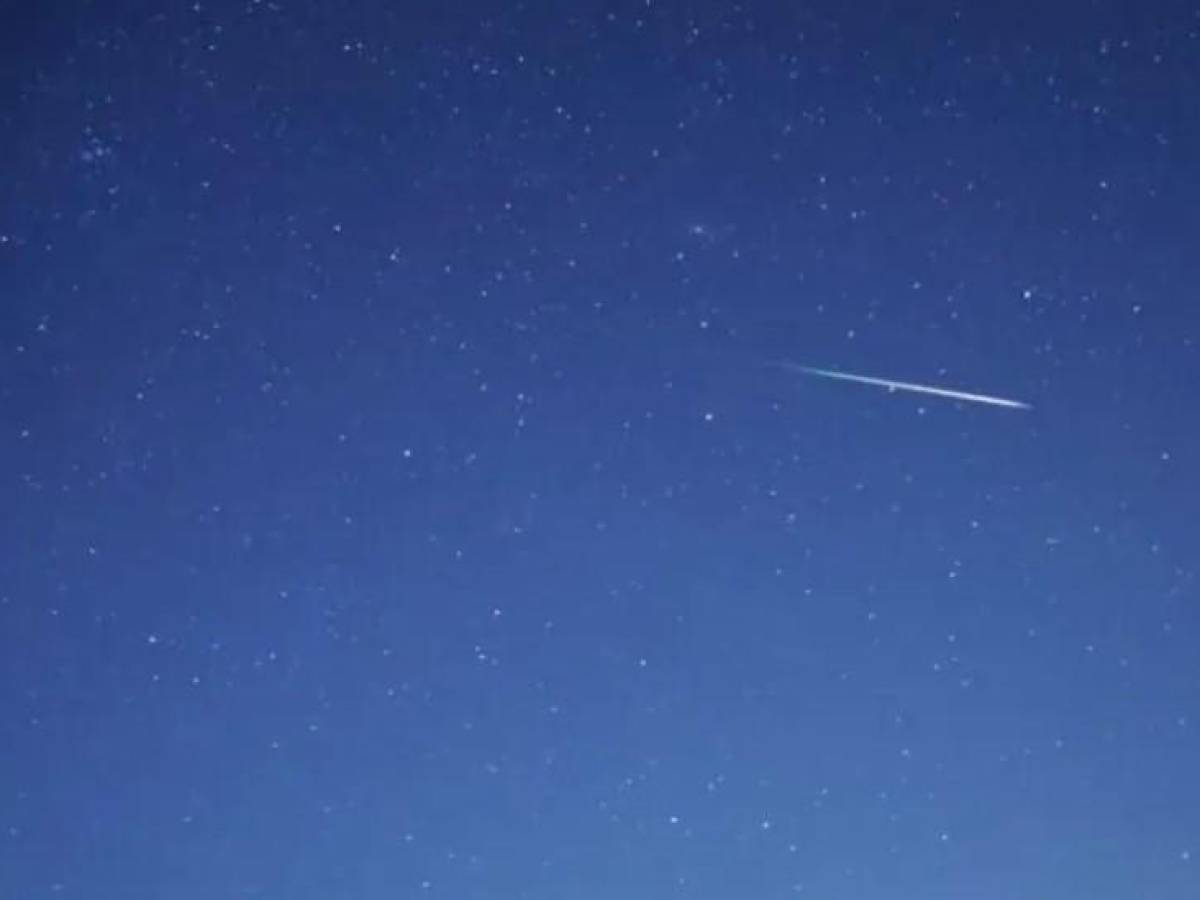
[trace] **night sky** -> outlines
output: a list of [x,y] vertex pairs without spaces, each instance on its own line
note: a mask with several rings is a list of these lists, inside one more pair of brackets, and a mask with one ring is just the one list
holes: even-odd
[[[1183,900],[1200,896],[1200,11],[1195,3],[694,2],[53,2],[5,4],[0,30],[0,890],[2,900],[668,900]],[[800,365],[1004,397],[1031,405],[1020,410],[818,377]]]

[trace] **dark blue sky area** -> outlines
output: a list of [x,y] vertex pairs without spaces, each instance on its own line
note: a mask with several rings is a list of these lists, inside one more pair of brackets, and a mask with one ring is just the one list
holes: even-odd
[[[358,3],[7,3],[0,31],[0,898],[104,900],[608,900],[1114,900],[1200,897],[1200,415],[1200,305],[1200,8],[1193,3]],[[780,362],[1007,397],[1033,406],[1021,411],[820,378]]]

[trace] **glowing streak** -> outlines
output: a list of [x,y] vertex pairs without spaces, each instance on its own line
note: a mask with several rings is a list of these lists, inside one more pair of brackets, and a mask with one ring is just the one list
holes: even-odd
[[779,362],[774,364],[786,370],[825,378],[875,386],[885,388],[891,391],[903,391],[1006,408],[1027,410],[1032,408],[1030,404],[995,396],[915,383],[899,381],[807,366],[786,362]]

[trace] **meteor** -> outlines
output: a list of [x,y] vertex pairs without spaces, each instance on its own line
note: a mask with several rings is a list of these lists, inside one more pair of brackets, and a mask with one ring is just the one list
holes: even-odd
[[949,399],[1013,409],[1027,410],[1032,408],[1030,404],[995,396],[941,387],[881,378],[827,369],[813,367],[787,362],[776,362],[775,365],[788,371],[825,378],[881,387],[893,391],[903,391],[928,395]]

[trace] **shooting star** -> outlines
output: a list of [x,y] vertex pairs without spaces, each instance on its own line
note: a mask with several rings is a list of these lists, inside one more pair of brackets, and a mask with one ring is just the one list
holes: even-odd
[[984,394],[969,392],[948,388],[894,380],[813,367],[787,362],[778,362],[773,364],[788,371],[826,378],[882,387],[891,391],[904,391],[929,395],[949,399],[1013,409],[1028,410],[1032,408],[1030,404],[1010,399]]

